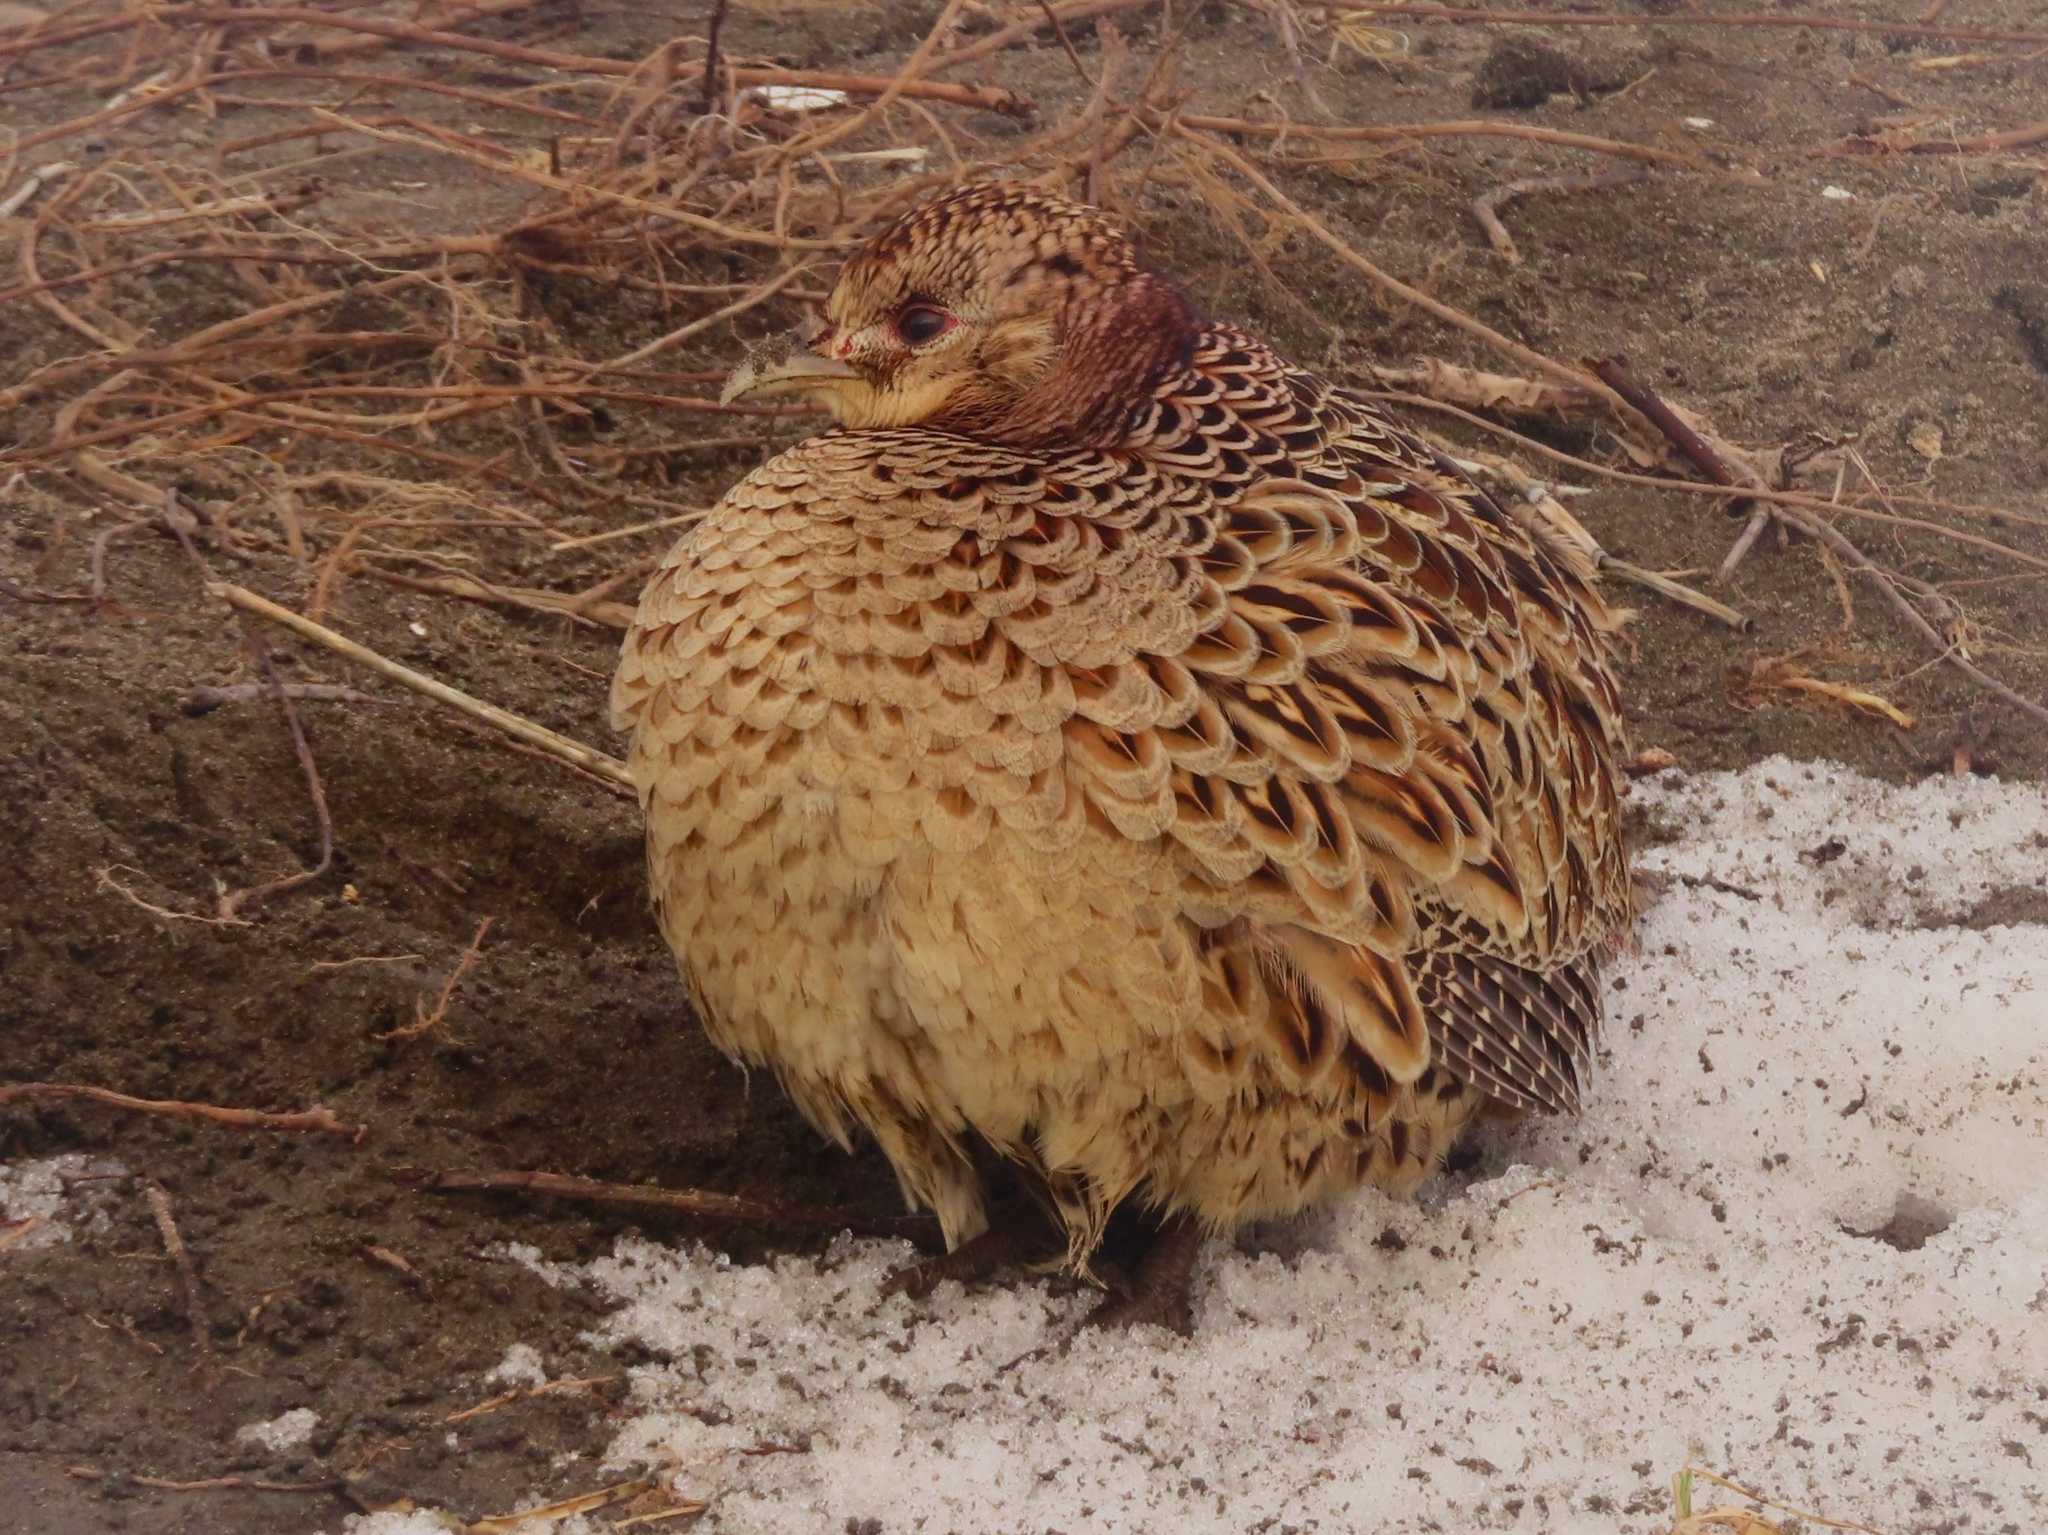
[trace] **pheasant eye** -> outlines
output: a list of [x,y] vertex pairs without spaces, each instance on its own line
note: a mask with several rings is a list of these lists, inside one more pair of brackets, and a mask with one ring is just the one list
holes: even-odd
[[914,304],[903,308],[896,317],[895,326],[897,335],[905,344],[913,347],[927,344],[946,332],[956,323],[955,317],[943,310],[930,305]]

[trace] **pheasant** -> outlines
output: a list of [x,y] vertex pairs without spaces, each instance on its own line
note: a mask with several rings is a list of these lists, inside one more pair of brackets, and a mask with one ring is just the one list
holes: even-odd
[[651,895],[696,1014],[724,1052],[772,1071],[809,1122],[844,1148],[862,1131],[879,1143],[912,1206],[933,1211],[958,1273],[1020,1226],[991,1196],[992,1173],[1010,1167],[1067,1271],[1102,1281],[1104,1234],[1119,1208],[1149,1213],[1155,1237],[1104,1312],[1179,1321],[1200,1237],[1320,1204],[1362,1183],[1412,1191],[1480,1112],[1576,1112],[1600,1016],[1599,970],[1632,921],[1620,813],[1621,705],[1607,650],[1616,624],[1578,547],[1487,494],[1369,402],[1287,362],[1248,332],[1206,319],[1101,213],[1022,184],[984,182],[915,208],[849,258],[818,320],[734,374],[726,397],[792,394],[823,404],[838,423],[749,473],[668,554],[642,596],[611,693],[645,815]]

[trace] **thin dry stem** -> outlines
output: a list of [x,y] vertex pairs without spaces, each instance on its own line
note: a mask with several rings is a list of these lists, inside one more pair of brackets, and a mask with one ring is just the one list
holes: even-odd
[[631,793],[634,785],[624,763],[391,660],[334,631],[239,586],[215,582],[208,587],[209,593],[241,610],[280,625],[356,663],[484,723],[497,731],[536,748]]
[[415,999],[415,1021],[411,1024],[378,1033],[371,1037],[380,1042],[408,1040],[434,1031],[443,1025],[457,987],[462,979],[480,961],[482,944],[495,919],[486,916],[479,924],[470,943],[459,957],[430,1008],[423,993]]
[[1545,29],[1627,27],[1705,27],[1859,32],[1898,37],[1980,42],[2048,43],[2048,32],[2004,29],[1963,28],[1900,22],[1853,19],[1809,14],[1664,11],[1633,15],[1558,12],[1549,10],[1507,10],[1467,9],[1432,3],[1404,3],[1398,0],[1355,6],[1352,14],[1444,20],[1465,24],[1541,26]]
[[197,1351],[202,1361],[210,1359],[212,1354],[211,1339],[195,1265],[175,1223],[168,1193],[157,1179],[144,1179],[143,1190],[167,1254],[179,1273],[189,1324]]
[[446,1169],[408,1175],[406,1180],[428,1193],[516,1193],[666,1211],[695,1218],[778,1231],[838,1232],[930,1242],[936,1235],[936,1221],[925,1215],[872,1216],[853,1211],[765,1201],[695,1189],[667,1189],[613,1183],[540,1171],[482,1171]]
[[13,1103],[41,1100],[84,1100],[146,1114],[202,1121],[234,1128],[337,1134],[358,1141],[368,1132],[365,1125],[343,1123],[324,1107],[292,1112],[271,1112],[225,1107],[188,1101],[144,1099],[93,1086],[40,1082],[0,1084],[0,1108]]

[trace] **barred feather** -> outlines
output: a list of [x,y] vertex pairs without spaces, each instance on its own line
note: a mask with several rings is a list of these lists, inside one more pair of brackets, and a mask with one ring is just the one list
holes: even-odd
[[[825,333],[855,367],[833,400],[844,421],[753,472],[675,546],[647,588],[612,693],[648,821],[650,873],[662,922],[713,1038],[739,1058],[774,1067],[805,1111],[836,1140],[864,1125],[955,1242],[981,1229],[976,1141],[1025,1166],[1059,1207],[1079,1269],[1118,1202],[1133,1194],[1221,1227],[1301,1207],[1366,1179],[1405,1188],[1425,1173],[1481,1100],[1558,1113],[1577,1109],[1599,1013],[1598,960],[1631,919],[1618,802],[1621,706],[1605,649],[1613,624],[1577,551],[1500,506],[1368,403],[1288,364],[1248,333],[1204,321],[1093,212],[999,183],[915,212],[848,265],[827,308]],[[933,359],[874,338],[907,301],[947,305],[969,336]]]

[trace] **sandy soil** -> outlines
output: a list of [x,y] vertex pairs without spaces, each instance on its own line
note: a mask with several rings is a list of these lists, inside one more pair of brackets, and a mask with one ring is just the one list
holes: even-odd
[[[891,1212],[896,1194],[877,1159],[826,1153],[765,1082],[746,1083],[702,1042],[645,912],[633,807],[553,763],[518,754],[312,648],[271,637],[285,677],[369,687],[379,702],[302,706],[334,819],[334,870],[226,928],[154,916],[134,899],[181,911],[313,862],[318,837],[289,738],[265,700],[189,713],[189,690],[251,677],[233,622],[207,600],[177,544],[146,528],[110,544],[105,607],[20,601],[15,592],[82,590],[93,536],[119,516],[51,463],[14,473],[0,444],[0,803],[0,1073],[274,1110],[323,1104],[366,1136],[254,1134],[49,1101],[0,1109],[0,1163],[82,1154],[134,1174],[74,1189],[101,1212],[62,1242],[0,1250],[0,1528],[56,1535],[125,1528],[238,1535],[337,1528],[347,1512],[405,1497],[479,1516],[594,1483],[592,1466],[617,1380],[471,1419],[461,1455],[448,1452],[445,1420],[500,1390],[482,1378],[516,1341],[542,1341],[557,1374],[616,1376],[619,1355],[580,1349],[590,1303],[534,1284],[497,1249],[515,1239],[565,1262],[601,1254],[629,1226],[709,1237],[743,1260],[803,1240],[515,1199],[430,1197],[406,1185],[408,1168],[537,1168]],[[1504,217],[1526,261],[1512,268],[1487,249],[1466,204],[1512,178],[1585,171],[1585,159],[1509,138],[1438,138],[1348,166],[1290,169],[1287,186],[1391,270],[1553,356],[1630,355],[1639,374],[1746,444],[1850,435],[1888,489],[2000,510],[1911,514],[2048,558],[2048,191],[2041,145],[1985,155],[1814,156],[1874,121],[1908,114],[1851,75],[1925,108],[1918,136],[2004,131],[2040,115],[2048,58],[1984,44],[1992,62],[1919,68],[1971,45],[1854,34],[1646,27],[1560,36],[1585,96],[1475,109],[1471,96],[1533,66],[1490,56],[1508,31],[1413,22],[1399,69],[1340,54],[1317,32],[1298,78],[1271,20],[1244,6],[1186,7],[1181,81],[1192,110],[1313,117],[1373,123],[1487,117],[1676,147],[1702,143],[1761,174],[1677,175],[1513,204]],[[1635,735],[1694,769],[1739,766],[1767,752],[1834,759],[1896,782],[1949,768],[1962,741],[1975,768],[2048,777],[2048,733],[1940,666],[1864,585],[1839,587],[1813,547],[1765,540],[1723,595],[1757,621],[1744,635],[1640,592],[1626,672]],[[1151,250],[1201,300],[1342,376],[1424,355],[1489,364],[1474,342],[1379,294],[1296,235],[1272,248],[1263,274],[1201,212],[1197,190],[1158,178],[1132,208]],[[366,644],[585,741],[611,746],[602,710],[613,632],[353,580],[331,618]],[[2032,699],[2048,696],[2048,594],[2037,570],[1953,541],[1861,520],[1843,526],[1899,571],[1939,585],[1969,611],[1979,660]],[[735,5],[727,48],[788,65],[889,73],[935,14],[913,3],[773,16]],[[530,194],[473,180],[398,192],[421,168],[396,151],[346,161],[306,217],[466,233],[512,218]],[[1704,583],[1741,526],[1705,499],[1604,485],[1571,505],[1612,554]],[[541,8],[481,30],[629,59],[702,22],[697,7]],[[234,285],[198,265],[120,284],[122,314],[162,339],[235,313]],[[236,104],[215,117],[155,112],[107,128],[108,152],[190,155],[285,118]],[[1918,718],[1915,731],[1743,687],[1757,663],[1799,652],[1808,671],[1876,691]],[[571,345],[595,357],[664,328],[644,302],[566,288],[541,299]],[[1023,90],[1054,116],[1086,97],[1063,50],[1048,43],[966,72]],[[43,309],[0,310],[0,389],[83,345]],[[159,1180],[198,1268],[213,1362],[203,1366],[139,1176]],[[742,446],[669,454],[649,492],[699,505],[764,451]],[[226,576],[300,605],[311,569],[261,538],[210,555]],[[0,94],[0,124],[24,132],[86,111],[95,99],[58,84]],[[528,583],[577,590],[620,559],[548,559],[506,544],[499,569]],[[484,918],[493,926],[436,1030],[384,1039],[431,1003]],[[320,1420],[290,1451],[237,1441],[238,1427],[305,1406]],[[716,330],[681,367],[717,368],[787,310]],[[2038,25],[2030,0],[1977,0],[1948,19],[1981,27]],[[691,438],[704,422],[621,417],[612,446]],[[406,47],[376,67],[474,79],[475,64]],[[56,403],[40,400],[0,427],[22,449],[51,439]],[[144,1483],[240,1476],[328,1491],[170,1490]],[[942,107],[948,127],[998,144],[1013,123]],[[1902,22],[1920,0],[1866,0],[1830,14]],[[329,444],[300,462],[421,472]],[[643,516],[571,505],[559,524],[583,533]],[[179,487],[201,501],[239,494],[230,465]],[[1157,19],[1123,20],[1140,59],[1159,45]],[[1582,430],[1558,426],[1545,439],[1606,456]],[[513,131],[464,105],[438,120]],[[0,219],[8,269],[26,226]]]

